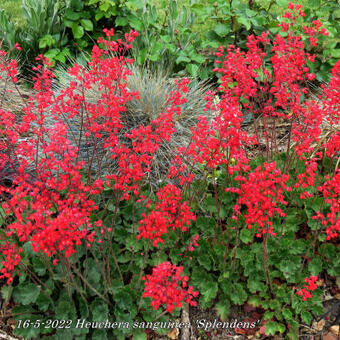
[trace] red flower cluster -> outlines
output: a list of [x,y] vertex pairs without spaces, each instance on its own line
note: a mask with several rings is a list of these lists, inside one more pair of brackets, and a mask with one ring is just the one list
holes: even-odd
[[189,303],[190,305],[194,306],[198,303],[192,299],[198,296],[198,292],[194,291],[192,286],[187,287],[187,281],[190,279],[186,276],[181,276],[183,269],[181,266],[173,265],[167,261],[156,266],[153,270],[152,274],[142,278],[145,282],[145,290],[143,296],[152,298],[151,305],[156,311],[162,304],[166,305],[166,310],[172,313],[175,307],[182,307],[183,302]]
[[[120,57],[104,58],[108,51],[95,46],[92,55],[89,72],[77,64],[68,71],[76,80],[56,98],[51,88],[53,76],[48,60],[42,56],[37,57],[46,67],[40,65],[34,69],[37,73],[34,86],[36,92],[24,109],[24,116],[19,121],[14,114],[0,110],[0,172],[10,169],[13,174],[12,187],[0,186],[0,194],[6,194],[10,198],[1,205],[6,214],[13,213],[15,221],[7,226],[7,237],[17,237],[20,242],[32,241],[33,250],[52,256],[58,252],[63,252],[67,258],[76,251],[75,247],[84,241],[89,245],[94,239],[96,227],[101,227],[101,220],[90,224],[90,215],[98,207],[90,197],[94,193],[99,194],[103,189],[103,181],[88,179],[89,186],[83,183],[81,172],[84,168],[85,162],[79,161],[79,148],[71,145],[66,125],[60,120],[60,116],[71,119],[78,115],[83,125],[80,129],[83,135],[73,136],[75,145],[84,137],[96,147],[106,132],[109,136],[106,142],[108,147],[117,146],[117,131],[122,127],[119,112],[123,111],[125,102],[137,95],[127,91],[121,81],[129,73],[124,66],[131,61]],[[6,245],[1,254],[6,264],[2,272],[9,281],[11,277],[10,272],[19,264],[21,248]],[[83,93],[84,90],[98,85],[108,89],[96,104],[86,103]],[[15,84],[16,81],[16,62],[8,62],[4,57],[1,61],[1,71],[7,72]],[[46,128],[46,118],[47,112],[55,117],[55,124]],[[110,44],[110,39],[106,46],[114,50],[119,49],[119,44]],[[132,32],[126,37],[130,43],[137,34]],[[116,156],[124,159],[124,149]],[[86,172],[91,175],[91,161]],[[22,133],[30,136],[25,139],[21,138]],[[112,32],[108,31],[106,35],[110,38]],[[102,38],[101,43],[105,44]]]
[[[19,248],[19,250],[15,244],[13,244],[9,243],[8,241],[4,241],[4,244],[0,244],[0,252],[2,255],[6,260],[1,261],[2,268],[0,270],[0,279],[7,279],[7,284],[10,284],[13,280],[13,278],[12,273],[17,265],[21,262],[21,258],[20,254],[23,250]],[[0,241],[3,241],[1,238],[0,237]]]
[[[161,236],[168,233],[168,229],[181,229],[182,231],[186,231],[192,220],[193,222],[196,218],[194,214],[190,212],[190,208],[187,204],[187,202],[181,203],[181,191],[176,186],[169,184],[157,192],[158,203],[154,203],[155,207],[147,217],[143,212],[142,216],[145,217],[139,222],[140,226],[138,228],[140,233],[136,239],[145,238],[153,241],[153,246],[157,246],[158,243],[163,243],[164,241]],[[146,207],[150,206],[149,202]]]
[[313,291],[317,288],[317,286],[316,282],[318,279],[318,277],[316,276],[310,276],[310,278],[305,278],[305,284],[306,282],[305,288],[300,289],[297,293],[297,295],[302,296],[303,296],[303,301],[305,301],[309,298],[311,298],[314,296],[310,293]]
[[[32,183],[24,174],[14,180],[15,187],[1,189],[12,197],[1,205],[6,213],[13,212],[17,220],[7,226],[9,230],[7,236],[13,234],[17,236],[21,242],[31,241],[33,250],[37,252],[41,251],[50,256],[58,251],[64,251],[67,257],[75,252],[74,245],[79,245],[82,239],[92,240],[93,233],[87,230],[92,226],[89,222],[89,216],[92,211],[97,208],[94,202],[87,197],[90,187],[84,185],[81,180],[80,170],[83,164],[75,161],[77,154],[65,136],[67,127],[61,124],[56,124],[49,132],[48,137],[50,142],[39,143],[43,156],[38,163],[37,172],[37,177]],[[17,148],[19,152],[25,144]]]
[[281,216],[285,216],[285,214],[279,206],[281,204],[286,206],[288,202],[284,201],[284,191],[289,191],[292,189],[286,186],[289,176],[281,173],[280,169],[276,168],[276,162],[271,163],[264,163],[264,170],[260,167],[255,168],[254,172],[250,172],[247,176],[236,176],[235,180],[241,183],[239,188],[227,188],[226,192],[230,191],[236,193],[240,196],[236,205],[233,207],[234,211],[233,219],[237,220],[241,214],[241,208],[243,204],[248,208],[247,213],[242,215],[244,216],[246,225],[250,229],[257,225],[257,235],[259,238],[263,234],[267,233],[276,237],[276,234],[273,230],[272,226],[273,224],[271,220],[276,213]]
[[338,237],[340,234],[340,169],[337,170],[333,177],[326,176],[326,182],[318,188],[324,198],[324,202],[329,206],[329,212],[324,216],[321,212],[317,212],[317,214],[312,218],[315,219],[320,220],[322,225],[326,226],[325,232],[327,236],[327,240]]

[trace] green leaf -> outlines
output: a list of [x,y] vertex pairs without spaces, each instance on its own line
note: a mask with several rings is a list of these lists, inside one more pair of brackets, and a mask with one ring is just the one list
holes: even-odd
[[65,14],[65,18],[73,21],[76,21],[80,19],[80,13],[77,13],[73,11],[70,9],[66,9]]
[[303,311],[301,314],[301,318],[302,322],[303,322],[308,325],[310,325],[312,321],[313,318],[311,314],[307,311]]
[[177,63],[175,64],[179,64],[183,62],[185,63],[189,63],[190,62],[190,58],[188,58],[188,57],[184,55],[181,55],[177,57],[175,62]]
[[230,303],[228,300],[224,299],[224,300],[217,303],[216,305],[216,309],[218,316],[222,319],[220,320],[225,321],[227,318],[230,312]]
[[76,23],[75,22],[72,26],[72,32],[75,39],[79,39],[83,37],[84,33],[84,31],[83,27],[79,25]]
[[268,321],[270,322],[266,323],[265,328],[265,334],[268,335],[275,335],[277,331],[279,331],[278,323],[273,321]]
[[93,320],[95,320],[99,322],[104,321],[107,319],[108,319],[108,307],[106,303],[102,300],[99,298],[97,298],[91,303],[90,308],[91,311],[93,316]]
[[241,283],[237,283],[233,285],[233,289],[230,296],[232,302],[233,302],[236,304],[240,305],[242,304],[247,300],[248,296],[242,284]]
[[145,48],[139,51],[139,55],[137,57],[137,61],[139,65],[143,65],[146,59],[147,53],[147,49]]
[[282,310],[282,314],[284,318],[288,321],[292,320],[293,315],[292,314],[291,310],[286,308]]
[[198,256],[197,261],[198,259],[199,264],[202,266],[208,271],[211,269],[211,261],[209,255],[205,254],[201,254],[203,255]]
[[12,295],[13,290],[13,286],[11,285],[3,285],[1,288],[1,292],[0,296],[6,301],[4,302],[9,302],[10,299]]
[[13,292],[13,297],[15,301],[15,302],[19,303],[23,305],[26,305],[34,303],[37,299],[40,293],[40,289],[35,284],[31,283],[23,283],[16,287],[15,288]]
[[93,258],[89,258],[87,262],[87,277],[90,284],[96,286],[99,282],[101,278],[101,274],[99,270],[98,271],[98,266]]
[[80,21],[83,28],[87,31],[93,31],[93,24],[91,20],[85,19],[83,19]]
[[79,11],[83,10],[84,6],[84,4],[82,0],[71,0],[71,6],[78,11]]
[[269,304],[270,308],[273,310],[279,310],[281,306],[280,302],[278,300],[274,299],[270,301]]
[[104,17],[104,12],[97,12],[95,16],[95,20],[98,21],[102,18]]
[[109,339],[107,337],[107,331],[104,329],[97,329],[92,333],[91,338],[93,340],[105,340]]
[[257,307],[262,306],[262,302],[260,296],[257,295],[253,295],[249,297],[248,302],[251,305],[255,307]]
[[205,302],[209,302],[216,297],[218,291],[218,287],[217,282],[206,282],[202,288],[201,286],[201,294],[203,297]]
[[266,291],[266,285],[262,282],[258,281],[254,278],[250,278],[249,280],[248,278],[248,288],[251,293],[255,293],[261,291],[259,292]]
[[34,256],[32,261],[33,265],[33,268],[35,272],[36,273],[40,276],[43,276],[46,272],[46,267],[44,263],[42,261],[38,256]]
[[340,49],[332,49],[330,52],[330,56],[331,56],[336,59],[340,59]]
[[192,60],[196,62],[201,64],[205,62],[206,58],[199,54],[197,54],[195,53],[194,55],[190,56]]
[[136,9],[138,10],[139,9],[143,9],[143,1],[141,0],[130,0],[124,5],[128,5],[132,6],[131,5]]
[[237,17],[237,19],[238,23],[245,26],[248,31],[251,27],[251,23],[250,20],[245,17]]
[[60,52],[60,49],[56,48],[52,49],[51,49],[47,51],[44,55],[46,57],[51,60],[55,58]]
[[269,320],[273,318],[275,314],[275,312],[267,310],[264,315],[264,317],[263,315],[264,320]]
[[49,34],[44,36],[39,40],[39,48],[46,48],[47,46],[51,46],[55,43],[55,39],[50,35]]
[[240,237],[241,241],[245,243],[246,244],[250,243],[253,239],[253,233],[251,229],[245,229],[245,228],[241,230]]
[[221,23],[217,23],[214,28],[214,32],[219,36],[221,37],[225,37],[230,31],[229,25]]
[[203,208],[207,211],[213,213],[217,213],[218,211],[216,205],[216,198],[214,197],[206,197],[203,202],[204,206]]
[[186,66],[186,70],[187,70],[189,74],[195,77],[199,76],[198,75],[199,69],[198,65],[194,64],[187,64]]
[[128,19],[124,17],[117,17],[115,21],[116,26],[124,26],[128,25]]
[[36,303],[39,308],[39,310],[45,312],[47,311],[49,306],[51,302],[51,301],[46,295],[41,292],[38,297],[35,303]]
[[118,292],[114,297],[118,307],[122,310],[130,310],[133,304],[133,299],[131,294],[128,288],[125,288],[125,289]]
[[278,324],[278,330],[280,333],[284,333],[286,329],[286,328],[283,324],[279,323]]
[[145,332],[146,331],[140,330],[135,330],[133,333],[133,335],[132,340],[147,340],[147,336]]
[[133,15],[129,15],[127,18],[130,26],[137,31],[142,31],[144,30],[144,26],[142,21],[140,19]]
[[161,40],[167,43],[170,43],[171,41],[171,36],[169,35],[161,35],[160,38]]
[[321,257],[320,256],[316,256],[315,258],[311,260],[311,261],[308,265],[308,269],[311,273],[313,275],[317,275],[322,271],[323,267],[323,262]]
[[308,7],[313,8],[318,8],[320,6],[321,2],[321,0],[308,0]]
[[100,4],[99,9],[104,12],[107,12],[109,8],[110,4],[108,2],[104,2]]
[[55,311],[55,315],[57,319],[62,320],[66,320],[75,318],[76,314],[75,305],[74,307],[73,301],[69,298],[67,294],[65,294],[60,297],[58,304]]

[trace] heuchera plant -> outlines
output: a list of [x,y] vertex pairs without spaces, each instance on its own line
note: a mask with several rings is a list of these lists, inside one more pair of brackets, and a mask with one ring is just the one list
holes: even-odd
[[[115,291],[110,272],[115,266],[122,285],[135,283],[138,291],[140,282],[144,281],[145,291],[140,297],[152,298],[151,305],[155,310],[162,306],[171,313],[185,303],[195,306],[198,291],[188,284],[189,276],[180,262],[194,261],[200,236],[200,245],[209,242],[200,235],[190,235],[187,244],[181,238],[184,232],[190,232],[198,217],[192,206],[199,206],[199,192],[195,185],[198,176],[192,170],[198,163],[207,171],[204,180],[210,183],[214,204],[212,211],[217,217],[217,228],[213,230],[212,244],[218,249],[222,245],[223,265],[218,269],[225,273],[227,257],[232,257],[232,271],[237,257],[238,234],[244,230],[254,231],[258,241],[263,241],[263,268],[266,284],[272,295],[274,283],[270,276],[267,251],[268,239],[284,236],[284,222],[292,208],[308,205],[321,196],[324,201],[315,212],[309,213],[309,221],[320,221],[317,227],[325,233],[328,240],[338,237],[340,232],[339,216],[340,198],[338,161],[334,171],[324,178],[319,169],[326,156],[333,165],[340,149],[339,132],[321,143],[322,124],[326,121],[331,125],[339,125],[340,61],[334,66],[331,79],[319,101],[302,99],[307,92],[306,79],[314,79],[305,63],[315,58],[307,53],[300,35],[295,32],[295,22],[303,13],[299,5],[290,4],[285,17],[288,22],[281,23],[282,34],[271,41],[268,33],[248,37],[247,52],[230,45],[224,54],[222,47],[218,51],[215,71],[221,73],[220,100],[217,104],[212,100],[216,93],[206,93],[207,107],[216,111],[211,119],[201,116],[193,127],[191,142],[175,151],[168,177],[174,184],[161,185],[154,198],[145,188],[155,151],[171,139],[175,129],[173,117],[181,114],[181,105],[185,103],[189,79],[177,80],[177,90],[168,94],[168,107],[147,125],[126,132],[122,140],[117,134],[124,126],[124,105],[139,95],[128,90],[124,82],[129,72],[126,65],[134,61],[124,56],[138,33],[132,31],[122,40],[113,41],[114,30],[104,30],[107,39],[101,38],[93,49],[89,71],[77,64],[68,70],[77,80],[56,97],[52,90],[53,73],[47,59],[39,55],[34,87],[35,95],[31,97],[20,119],[12,113],[0,110],[0,170],[5,173],[10,168],[14,176],[11,185],[1,184],[0,192],[6,199],[1,206],[8,219],[0,239],[1,259],[0,276],[10,284],[22,264],[23,244],[31,242],[33,252],[41,254],[57,268],[60,260],[68,272],[76,269],[71,259],[84,244],[97,264],[108,287],[102,295],[77,269],[78,281],[70,274],[76,288],[81,282],[109,306]],[[133,247],[147,240],[146,253],[141,254],[139,273],[135,274],[136,267],[128,266],[129,274],[123,273],[115,252],[118,225],[115,221],[124,202],[132,202],[132,211],[125,219],[132,221]],[[78,152],[84,139],[93,151],[88,160],[100,157],[99,144],[110,150],[112,159],[118,163],[118,170],[101,180],[92,176],[92,163],[79,161]],[[281,119],[290,123],[288,140],[282,163],[275,158],[280,154],[276,129]],[[68,126],[66,118],[78,117],[81,124],[78,146],[67,139]],[[265,143],[265,162],[255,167],[251,164],[250,150],[259,149],[261,140]],[[169,255],[162,252],[168,241],[181,250],[179,263],[169,263]],[[311,44],[316,44],[318,35],[327,34],[318,21],[304,31],[309,35]],[[83,90],[96,86],[104,90],[97,103],[88,103]],[[317,277],[313,275],[305,281],[307,285],[296,293],[307,299],[315,289]],[[16,63],[2,59],[1,68],[16,83]],[[241,128],[246,112],[251,114],[255,129],[254,135]],[[224,196],[232,193],[230,217],[225,215]],[[53,114],[56,122],[52,128],[44,125],[46,114]],[[100,209],[112,211],[110,223],[99,217]],[[218,291],[210,288],[203,298],[213,300]],[[138,207],[143,211],[135,228]],[[156,261],[146,262],[151,251]],[[230,242],[236,242],[232,253],[229,248]],[[211,260],[201,262],[209,269]],[[192,252],[192,257],[187,258],[185,250]],[[324,151],[314,148],[322,143]],[[242,292],[241,282],[234,286]],[[217,176],[223,172],[222,183]],[[105,192],[113,195],[108,199]]]

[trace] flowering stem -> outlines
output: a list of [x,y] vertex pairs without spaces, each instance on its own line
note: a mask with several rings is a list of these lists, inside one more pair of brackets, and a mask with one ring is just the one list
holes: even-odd
[[111,302],[107,299],[93,287],[81,273],[75,267],[75,266],[70,263],[71,266],[76,273],[82,280],[88,288],[90,288],[95,294],[109,305],[110,303]]
[[266,283],[269,288],[271,292],[273,291],[271,281],[269,272],[267,262],[267,241],[268,233],[265,233],[264,237],[263,246],[263,261],[265,277]]

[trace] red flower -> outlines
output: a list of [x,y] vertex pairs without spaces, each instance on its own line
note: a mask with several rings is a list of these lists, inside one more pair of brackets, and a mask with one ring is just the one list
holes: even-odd
[[183,269],[182,267],[178,267],[168,262],[164,262],[156,266],[153,270],[152,274],[142,278],[145,282],[145,290],[143,296],[152,298],[151,305],[156,311],[162,304],[166,305],[166,310],[172,313],[175,307],[181,308],[183,303],[184,302],[188,303],[194,307],[197,303],[192,299],[198,296],[199,293],[193,290],[191,286],[187,287],[188,276],[181,276]]

